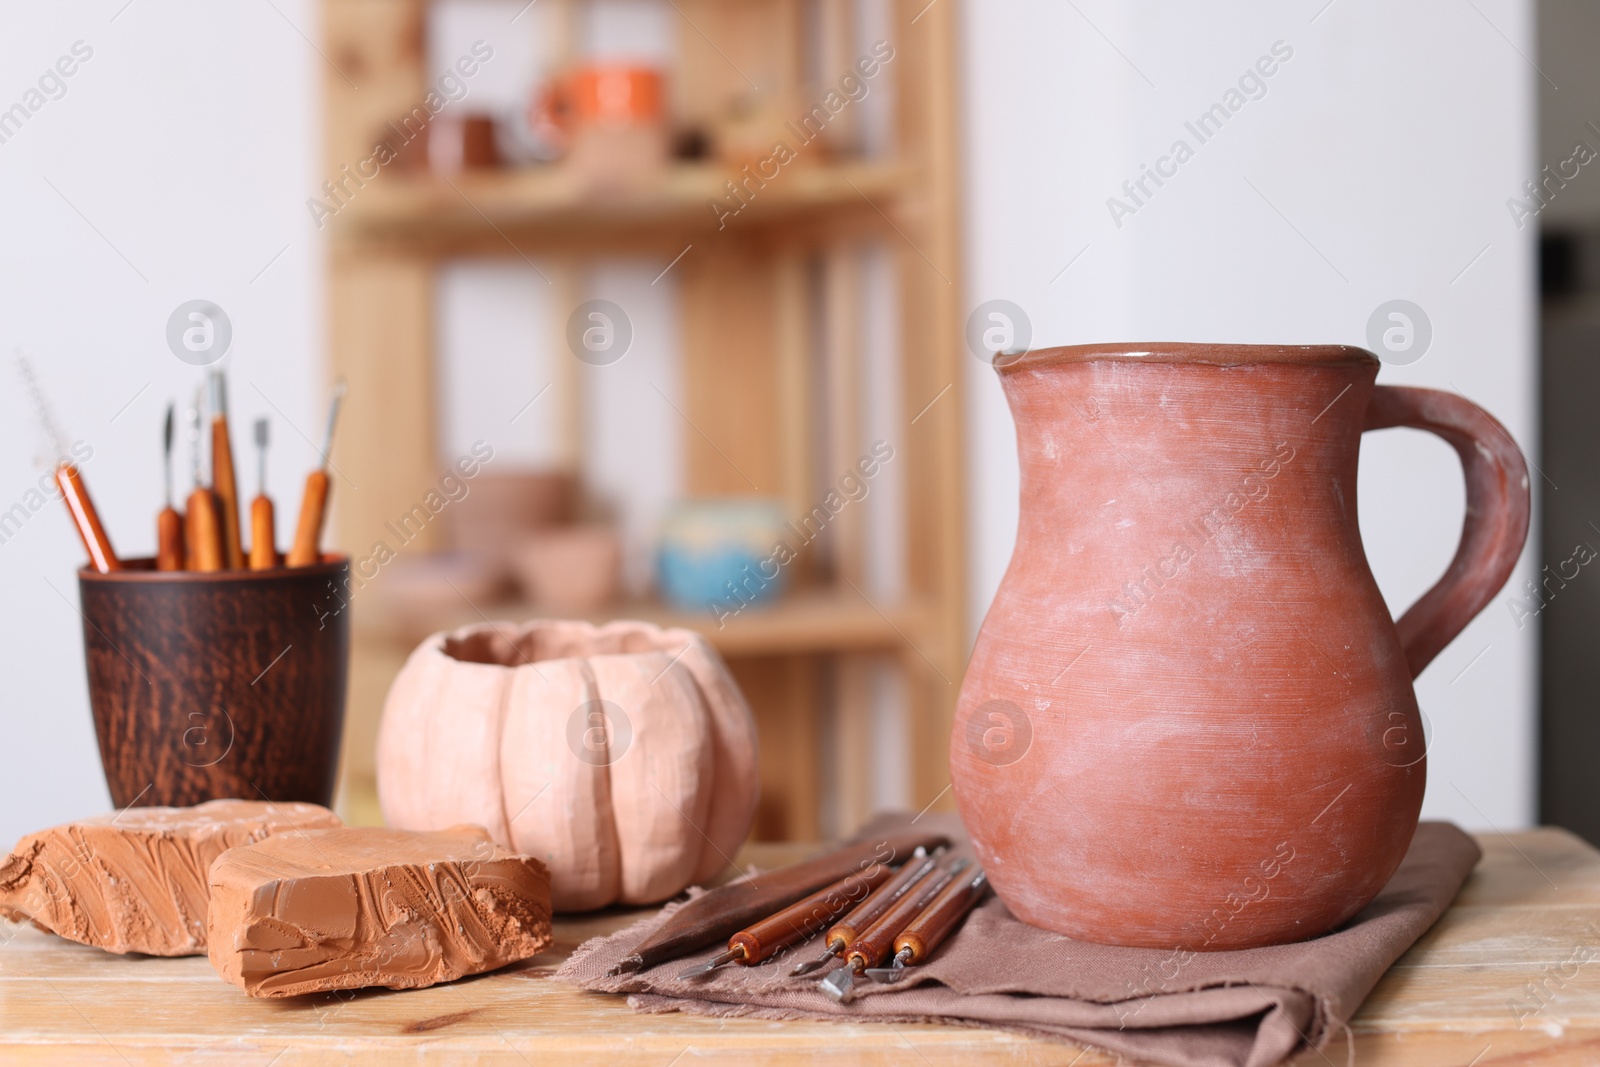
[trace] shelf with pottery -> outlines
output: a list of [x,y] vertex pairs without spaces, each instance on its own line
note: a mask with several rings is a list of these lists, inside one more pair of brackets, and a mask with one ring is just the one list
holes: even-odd
[[[870,91],[891,102],[874,148],[848,131],[855,109],[778,170],[731,220],[712,209],[755,149],[774,141],[735,133],[805,114],[839,76],[815,78],[815,70],[850,71],[874,45],[854,38],[861,21],[856,0],[824,0],[813,14],[789,0],[678,0],[668,8],[675,41],[663,67],[673,133],[705,133],[707,162],[674,160],[632,180],[632,190],[602,196],[570,153],[560,163],[428,173],[413,161],[385,164],[327,218],[330,375],[350,384],[337,465],[350,484],[332,496],[339,545],[368,547],[440,477],[436,272],[451,256],[527,257],[550,282],[553,334],[542,346],[564,355],[568,314],[584,300],[585,271],[601,256],[650,256],[669,266],[678,306],[680,493],[686,499],[756,496],[779,502],[788,518],[811,512],[822,484],[866,453],[874,403],[892,389],[894,414],[875,424],[896,450],[901,601],[858,595],[875,587],[866,569],[864,523],[850,512],[830,528],[828,544],[802,555],[785,598],[765,610],[747,609],[723,626],[651,603],[623,602],[603,614],[691,626],[724,654],[756,717],[763,755],[757,838],[815,839],[858,823],[871,809],[865,785],[835,798],[837,826],[823,825],[820,782],[830,762],[848,782],[870,784],[877,672],[893,670],[907,735],[891,757],[906,760],[910,807],[949,803],[947,761],[956,686],[969,649],[964,536],[961,264],[953,8],[914,0],[891,2],[893,56],[881,55]],[[422,101],[439,76],[428,55],[429,5],[425,0],[323,0],[324,87],[325,177],[338,179]],[[339,807],[349,815],[371,811],[372,747],[385,694],[417,636],[453,625],[552,613],[471,594],[483,611],[449,600],[411,626],[380,607],[376,592],[352,606],[352,663]],[[563,359],[539,413],[560,425],[563,465],[583,477],[587,371]],[[895,327],[887,341],[865,330],[866,256],[882,251]],[[543,69],[570,73],[586,60],[571,31]],[[570,32],[582,0],[544,0]],[[731,117],[755,94],[767,112],[730,128]],[[872,378],[869,345],[885,345],[891,372]],[[431,531],[413,547],[420,552],[450,545]],[[828,753],[824,733],[830,715],[838,751]]]
[[[685,612],[651,599],[621,602],[603,610],[579,613],[575,616],[597,624],[621,618],[641,620],[666,628],[684,628],[703,634],[723,656],[742,657],[871,650],[916,654],[916,637],[930,622],[925,606],[918,603],[876,603],[851,587],[838,590],[819,588],[797,590],[774,603],[751,606],[720,619],[711,612]],[[574,617],[572,612],[553,611],[536,603],[516,600],[474,604],[464,599],[458,609],[445,609],[425,614],[387,611],[357,614],[354,624],[359,636],[415,644],[433,632],[491,621],[522,621],[544,617]]]
[[533,237],[580,233],[590,238],[601,232],[615,239],[647,240],[663,235],[712,237],[733,224],[742,228],[778,222],[815,222],[819,216],[893,211],[900,198],[916,189],[915,170],[895,162],[797,163],[776,172],[769,182],[750,180],[737,199],[726,185],[747,180],[738,172],[716,163],[676,163],[638,188],[596,192],[576,173],[560,164],[497,170],[471,171],[447,178],[424,174],[387,174],[359,189],[327,221],[333,235],[340,241],[376,240],[420,245],[481,236],[501,241],[504,234]]

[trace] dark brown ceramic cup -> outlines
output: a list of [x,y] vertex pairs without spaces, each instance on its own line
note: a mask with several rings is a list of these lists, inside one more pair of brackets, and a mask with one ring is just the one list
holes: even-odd
[[151,559],[125,561],[125,569],[103,575],[86,568],[78,571],[89,690],[104,773],[115,805],[188,805],[224,797],[331,804],[343,723],[349,652],[349,612],[342,610],[348,559],[330,556],[312,567],[263,571],[157,572]]

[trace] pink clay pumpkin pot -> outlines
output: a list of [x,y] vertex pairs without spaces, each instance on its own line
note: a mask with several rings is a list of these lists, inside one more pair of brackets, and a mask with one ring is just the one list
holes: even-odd
[[389,825],[406,830],[437,830],[463,823],[482,824],[499,844],[539,858],[550,868],[554,910],[572,911],[660,902],[721,872],[750,831],[758,795],[756,730],[746,702],[716,652],[695,632],[620,621],[598,628],[583,622],[537,621],[525,625],[487,624],[432,636],[415,650],[390,689],[378,737],[377,767],[380,802]]
[[[1013,556],[981,630],[960,694],[951,751],[954,798],[999,897],[1023,921],[1085,941],[1163,949],[1224,950],[1284,943],[1320,935],[1355,915],[1388,881],[1409,847],[1423,798],[1427,762],[1412,680],[1500,590],[1518,560],[1529,525],[1529,486],[1525,461],[1507,433],[1488,413],[1453,393],[1375,386],[1378,359],[1356,347],[1088,345],[1001,357],[996,368],[1015,419],[1021,471],[1019,528]],[[1467,512],[1459,550],[1442,578],[1395,624],[1369,571],[1356,519],[1357,458],[1362,431],[1398,426],[1430,430],[1453,446],[1465,469]]]

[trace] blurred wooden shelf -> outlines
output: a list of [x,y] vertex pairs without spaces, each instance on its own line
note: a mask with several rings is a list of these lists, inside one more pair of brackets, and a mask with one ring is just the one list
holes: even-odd
[[[798,590],[769,605],[751,606],[719,624],[709,612],[682,612],[656,601],[626,602],[587,617],[596,624],[616,619],[637,619],[665,627],[681,627],[702,633],[726,658],[837,652],[902,651],[916,656],[917,636],[935,621],[925,606],[914,603],[875,605],[848,587],[843,590]],[[381,604],[364,613],[360,601],[355,601],[357,636],[414,645],[432,633],[484,622],[520,622],[555,614],[536,604],[515,601],[475,605],[463,601],[460,609],[427,614],[399,611]]]
[[478,240],[503,242],[509,234],[534,240],[582,234],[587,241],[598,237],[631,242],[719,233],[723,221],[742,230],[755,225],[811,219],[840,212],[877,214],[915,187],[915,169],[897,163],[863,162],[816,164],[795,162],[756,189],[745,208],[721,221],[711,204],[738,205],[724,184],[741,176],[717,163],[683,163],[670,166],[657,182],[633,191],[596,192],[561,164],[459,174],[449,179],[426,174],[384,173],[359,190],[329,222],[336,240],[347,242],[382,242],[428,246]]
[[[967,653],[963,392],[964,350],[956,4],[890,0],[886,10],[861,0],[673,0],[667,16],[672,46],[659,62],[670,88],[672,123],[708,131],[713,150],[736,118],[745,144],[780,119],[826,128],[835,157],[810,146],[753,187],[737,216],[722,216],[713,204],[736,207],[726,183],[749,180],[720,162],[675,163],[639,190],[603,195],[561,164],[449,176],[381,168],[321,222],[329,250],[327,302],[331,372],[348,383],[337,464],[351,485],[333,494],[337,543],[357,549],[393,539],[388,528],[438,484],[442,458],[437,300],[440,269],[453,260],[483,258],[536,268],[540,324],[531,336],[505,338],[550,375],[540,417],[553,420],[557,465],[586,479],[599,432],[590,397],[626,387],[663,406],[682,459],[673,493],[684,497],[764,496],[796,521],[815,512],[834,480],[882,443],[894,446],[895,496],[882,512],[856,507],[835,512],[816,548],[802,549],[792,596],[767,609],[747,609],[720,627],[709,613],[676,613],[656,603],[621,604],[606,614],[696,628],[723,653],[754,714],[762,745],[757,837],[815,839],[857,825],[873,804],[874,760],[904,760],[912,808],[949,803],[947,763],[957,688]],[[376,130],[408,121],[440,82],[428,49],[432,0],[322,0],[324,177],[345,184],[372,154]],[[545,615],[533,604],[466,604],[423,613],[390,610],[374,590],[353,604],[355,631],[342,773],[348,796],[374,782],[376,733],[385,694],[409,651],[429,632],[484,620]],[[605,268],[619,260],[660,270],[673,311],[652,344],[674,354],[678,396],[656,398],[637,358],[597,375],[575,357],[570,329],[587,301],[614,290],[600,283]],[[557,72],[584,61],[583,0],[548,0],[540,69]],[[880,566],[899,567],[906,603],[873,605],[860,595]],[[881,60],[870,80],[873,106],[843,83],[869,53]],[[426,526],[408,551],[445,547],[444,524]],[[846,156],[845,146],[881,145],[888,156]],[[877,722],[904,735],[884,753]],[[841,785],[823,799],[824,780],[835,773]],[[483,428],[495,443],[510,430]]]

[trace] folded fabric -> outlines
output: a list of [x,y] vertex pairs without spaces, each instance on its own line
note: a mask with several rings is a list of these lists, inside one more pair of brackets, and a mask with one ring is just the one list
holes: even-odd
[[[633,974],[607,977],[605,972],[676,911],[677,903],[609,937],[593,939],[577,949],[555,976],[588,989],[629,995],[629,1004],[640,1013],[683,1011],[704,1015],[948,1023],[1000,1028],[1094,1046],[1136,1059],[1190,1067],[1263,1067],[1283,1061],[1306,1045],[1322,1048],[1335,1038],[1385,972],[1446,910],[1482,854],[1475,841],[1450,823],[1422,823],[1398,871],[1379,895],[1343,928],[1311,941],[1242,951],[1202,952],[1124,948],[1077,941],[1021,923],[992,895],[926,964],[892,987],[861,981],[851,1002],[837,1005],[817,989],[817,977],[789,978],[793,963],[822,951],[815,938],[758,967],[727,966],[705,977],[680,981],[678,972],[715,954],[722,945]],[[954,816],[925,816],[919,827],[929,824],[965,845],[965,835]],[[862,834],[881,833],[910,821],[908,816],[876,820]]]

